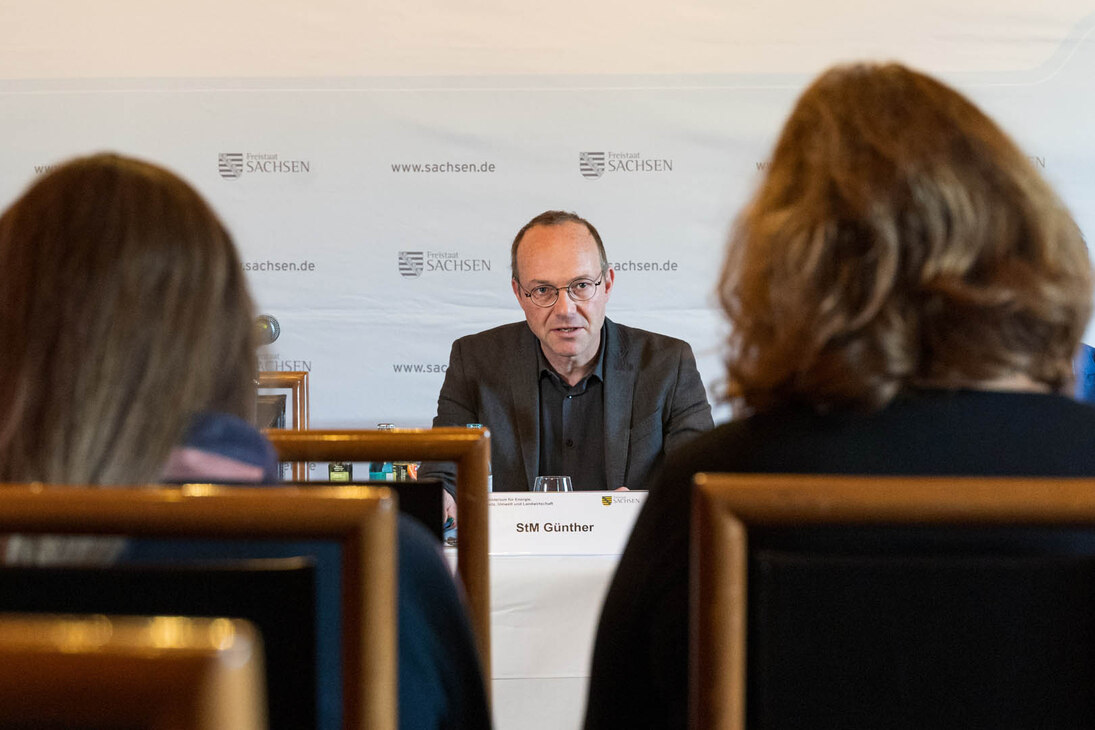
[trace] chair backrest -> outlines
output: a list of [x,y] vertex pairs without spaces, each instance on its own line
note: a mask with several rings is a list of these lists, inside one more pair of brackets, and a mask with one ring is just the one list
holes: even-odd
[[[280,390],[289,390],[292,397],[292,409],[288,428],[292,430],[307,430],[309,426],[309,384],[307,371],[259,371],[257,381],[259,392],[258,413],[262,414],[264,410],[264,399],[270,396],[260,391],[273,389]],[[304,481],[308,474],[307,465],[303,463],[296,463],[291,470],[293,481]],[[284,406],[285,396],[281,395],[280,399],[281,416],[284,416]]]
[[457,569],[467,595],[471,623],[477,639],[485,686],[490,687],[490,589],[488,548],[489,542],[487,510],[490,451],[489,430],[473,428],[438,428],[432,429],[284,431],[271,429],[264,432],[276,449],[281,461],[450,461],[457,465],[457,507],[459,518],[459,545],[457,553]]
[[[433,477],[408,481],[355,480],[351,483],[360,486],[368,486],[386,488],[392,491],[397,497],[397,502],[400,513],[412,517],[422,523],[426,530],[436,537],[440,544],[444,539],[444,530],[441,518],[443,514],[442,481]],[[311,480],[305,482],[285,481],[281,484],[306,487],[325,486],[331,487],[344,486],[346,482]]]
[[4,614],[0,616],[0,726],[7,728],[129,728],[133,730],[263,730],[267,727],[263,688],[261,639],[246,621],[173,617],[35,616]]
[[309,427],[308,378],[308,371],[263,371],[258,374],[257,385],[258,389],[289,389],[292,394],[292,410],[289,428],[293,430],[305,430]]
[[1095,479],[808,476],[697,474],[693,503],[691,718],[694,728],[1084,726],[1095,713]]
[[167,488],[17,485],[0,485],[0,533],[51,534],[79,532],[83,534],[162,538],[233,538],[336,541],[342,552],[342,645],[344,728],[395,728],[397,707],[396,602],[396,507],[388,490],[360,487],[318,488],[271,487],[265,488],[189,485]]
[[265,656],[265,684],[269,691],[269,725],[272,730],[304,730],[317,727],[317,682],[316,589],[315,564],[303,558],[291,558],[190,564],[41,567],[0,567],[0,611],[33,614],[99,614],[139,616],[164,615],[195,617],[225,617],[248,620],[261,634]]

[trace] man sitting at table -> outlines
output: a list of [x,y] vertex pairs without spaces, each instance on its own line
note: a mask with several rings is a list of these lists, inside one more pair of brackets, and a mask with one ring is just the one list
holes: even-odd
[[[528,491],[537,474],[571,475],[575,490],[643,489],[666,452],[713,426],[710,407],[689,345],[681,340],[613,323],[604,314],[614,283],[614,272],[608,265],[602,240],[592,224],[572,212],[548,211],[533,218],[517,233],[511,248],[512,289],[527,319],[455,340],[440,395],[434,427],[481,424],[491,430],[493,488],[497,491]],[[446,511],[450,514],[454,486],[452,465],[424,464],[422,476],[442,476],[446,485]]]

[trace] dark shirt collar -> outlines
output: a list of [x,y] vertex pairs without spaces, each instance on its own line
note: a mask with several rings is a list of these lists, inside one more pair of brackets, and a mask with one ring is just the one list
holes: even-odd
[[[593,370],[574,387],[582,385],[590,379],[595,378],[603,384],[604,380],[603,375],[607,336],[607,327],[602,323],[598,353]],[[542,344],[536,339],[536,348],[539,375],[541,379],[546,375],[550,377],[559,385],[565,388],[570,387],[554,369],[548,361],[543,351]]]

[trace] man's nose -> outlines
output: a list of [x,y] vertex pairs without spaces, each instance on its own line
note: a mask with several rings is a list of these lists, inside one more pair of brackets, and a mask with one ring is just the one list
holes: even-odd
[[568,315],[576,311],[575,304],[569,295],[567,289],[560,289],[558,298],[553,307],[553,313],[561,315]]

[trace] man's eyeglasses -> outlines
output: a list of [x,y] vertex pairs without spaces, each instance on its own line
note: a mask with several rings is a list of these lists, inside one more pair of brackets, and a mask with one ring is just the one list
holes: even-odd
[[[595,295],[598,287],[603,281],[603,276],[595,281],[588,278],[582,278],[576,279],[564,287],[571,300],[577,302],[591,300]],[[534,287],[530,290],[525,290],[523,286],[517,282],[523,294],[539,307],[551,307],[557,302],[560,292],[560,288],[551,285],[543,284]]]

